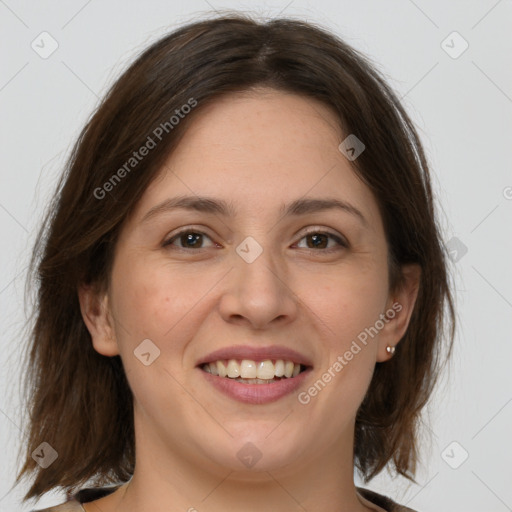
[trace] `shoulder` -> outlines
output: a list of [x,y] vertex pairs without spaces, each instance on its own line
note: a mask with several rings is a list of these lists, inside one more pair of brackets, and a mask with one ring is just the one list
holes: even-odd
[[33,510],[32,512],[84,512],[84,510],[80,503],[75,499],[66,502],[59,505],[53,506],[48,508],[42,509]]
[[382,508],[388,512],[417,512],[412,509],[397,503],[390,498],[383,495],[377,493],[368,489],[357,487],[357,492],[366,499],[372,503]]
[[73,495],[64,503],[44,509],[38,509],[30,512],[85,512],[85,511],[81,504],[96,500],[102,497],[112,493],[118,488],[120,484],[116,484],[118,485],[93,488],[88,488],[82,489]]

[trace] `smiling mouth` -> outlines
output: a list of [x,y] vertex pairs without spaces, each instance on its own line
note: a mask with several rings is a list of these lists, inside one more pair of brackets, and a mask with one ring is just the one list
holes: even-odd
[[261,361],[228,359],[230,360],[218,360],[198,366],[204,371],[218,377],[225,378],[248,384],[268,384],[285,379],[292,379],[310,367],[288,360],[277,359],[273,360],[268,359]]

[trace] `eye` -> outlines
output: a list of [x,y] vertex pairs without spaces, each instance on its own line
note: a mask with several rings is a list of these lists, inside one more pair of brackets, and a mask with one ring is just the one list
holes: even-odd
[[[348,242],[343,238],[333,233],[317,230],[311,230],[304,235],[300,240],[311,240],[306,249],[314,250],[319,249],[325,249],[321,252],[330,252],[350,247]],[[187,229],[179,232],[163,243],[163,247],[174,246],[178,249],[188,250],[193,249],[199,250],[205,248],[201,246],[205,237],[211,241],[211,238],[203,232],[198,230]],[[328,248],[329,241],[334,241],[337,246]],[[175,246],[174,241],[178,241],[180,245]]]
[[183,245],[176,247],[179,249],[203,249],[203,247],[200,247],[204,237],[205,237],[211,240],[211,238],[203,232],[195,230],[187,229],[188,230],[183,230],[174,235],[173,237],[163,243],[163,247],[171,246],[176,239]]
[[[333,251],[340,250],[340,247],[346,248],[350,247],[349,246],[348,242],[341,237],[333,233],[322,231],[315,230],[311,230],[304,235],[300,240],[311,240],[311,243],[307,243],[307,249],[315,250],[318,249],[326,249],[322,252],[329,252]],[[327,248],[326,243],[328,246],[329,239],[334,240],[338,246]]]

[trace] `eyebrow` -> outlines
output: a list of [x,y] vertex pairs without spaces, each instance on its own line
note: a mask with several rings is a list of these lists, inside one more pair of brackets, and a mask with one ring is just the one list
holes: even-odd
[[[163,201],[150,209],[144,216],[141,221],[141,224],[160,214],[178,209],[182,209],[210,214],[215,214],[227,217],[235,217],[236,209],[232,202],[203,196],[177,196],[179,197],[170,198]],[[355,216],[368,228],[368,223],[366,219],[359,209],[347,202],[339,199],[331,198],[301,198],[287,205],[285,204],[281,205],[280,212],[281,216],[298,216],[320,212],[335,209],[342,210]]]

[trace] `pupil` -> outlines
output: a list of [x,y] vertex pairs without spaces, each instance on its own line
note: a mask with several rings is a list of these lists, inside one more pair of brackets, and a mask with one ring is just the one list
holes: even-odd
[[[193,242],[193,239],[200,237],[202,235],[196,234],[189,234],[187,235],[186,236],[187,242],[185,243]],[[196,244],[192,243],[193,246],[196,246],[194,245]]]
[[[314,247],[318,247],[319,246],[317,242],[319,242],[319,237],[325,237],[325,235],[321,235],[315,234],[317,235],[310,235],[313,240]],[[321,244],[321,241],[320,242]]]

